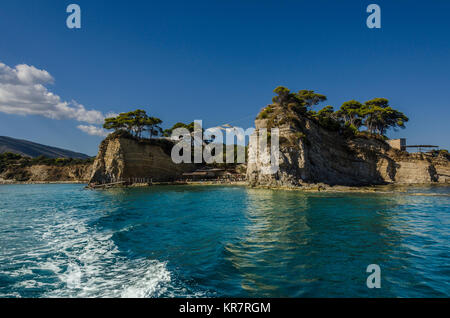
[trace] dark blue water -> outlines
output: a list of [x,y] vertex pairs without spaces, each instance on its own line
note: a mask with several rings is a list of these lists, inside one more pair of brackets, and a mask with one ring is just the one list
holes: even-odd
[[[313,297],[450,297],[450,187],[410,188],[408,193],[359,194],[305,194],[300,192],[249,189],[242,187],[198,186],[161,187],[103,191],[84,190],[82,185],[0,185],[0,297],[172,297],[181,296],[204,297],[230,296]],[[368,289],[366,268],[369,264],[378,264],[381,268],[381,289]]]

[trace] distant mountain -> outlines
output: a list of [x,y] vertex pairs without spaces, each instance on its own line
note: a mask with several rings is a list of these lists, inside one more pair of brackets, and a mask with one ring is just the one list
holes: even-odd
[[9,152],[31,157],[37,157],[42,155],[49,158],[68,158],[85,159],[90,157],[88,155],[54,147],[44,145],[24,140],[17,139],[9,137],[0,136],[0,153]]

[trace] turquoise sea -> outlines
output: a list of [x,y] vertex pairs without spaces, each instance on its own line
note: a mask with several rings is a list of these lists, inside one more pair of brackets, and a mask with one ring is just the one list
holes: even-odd
[[[82,185],[0,185],[0,297],[267,297],[450,297],[450,187],[411,187],[404,193],[308,193],[254,189],[234,186],[164,186],[136,189],[117,189],[102,191],[85,190]],[[378,264],[381,269],[381,289],[369,289],[366,285],[368,264]]]

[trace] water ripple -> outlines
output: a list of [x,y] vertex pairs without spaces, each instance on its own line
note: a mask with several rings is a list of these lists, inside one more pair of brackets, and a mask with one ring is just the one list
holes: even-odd
[[[0,297],[195,297],[216,296],[239,297],[450,297],[450,237],[449,233],[450,191],[448,187],[432,188],[416,187],[400,193],[322,194],[250,189],[242,187],[159,187],[144,189],[115,189],[108,191],[84,191],[80,185],[9,185],[0,187]],[[382,289],[369,291],[366,286],[366,266],[373,263],[382,267]]]

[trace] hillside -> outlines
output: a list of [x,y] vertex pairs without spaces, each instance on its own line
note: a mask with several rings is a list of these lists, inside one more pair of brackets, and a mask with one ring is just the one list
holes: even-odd
[[0,154],[0,184],[19,182],[87,182],[90,177],[92,168],[93,158],[84,159],[62,158],[51,159],[39,156],[34,158],[11,153]]
[[85,154],[75,152],[59,148],[49,146],[36,143],[25,140],[16,139],[10,137],[0,136],[0,153],[4,153],[8,152],[18,154],[35,158],[39,156],[44,156],[48,158],[63,158],[86,159],[90,157]]

